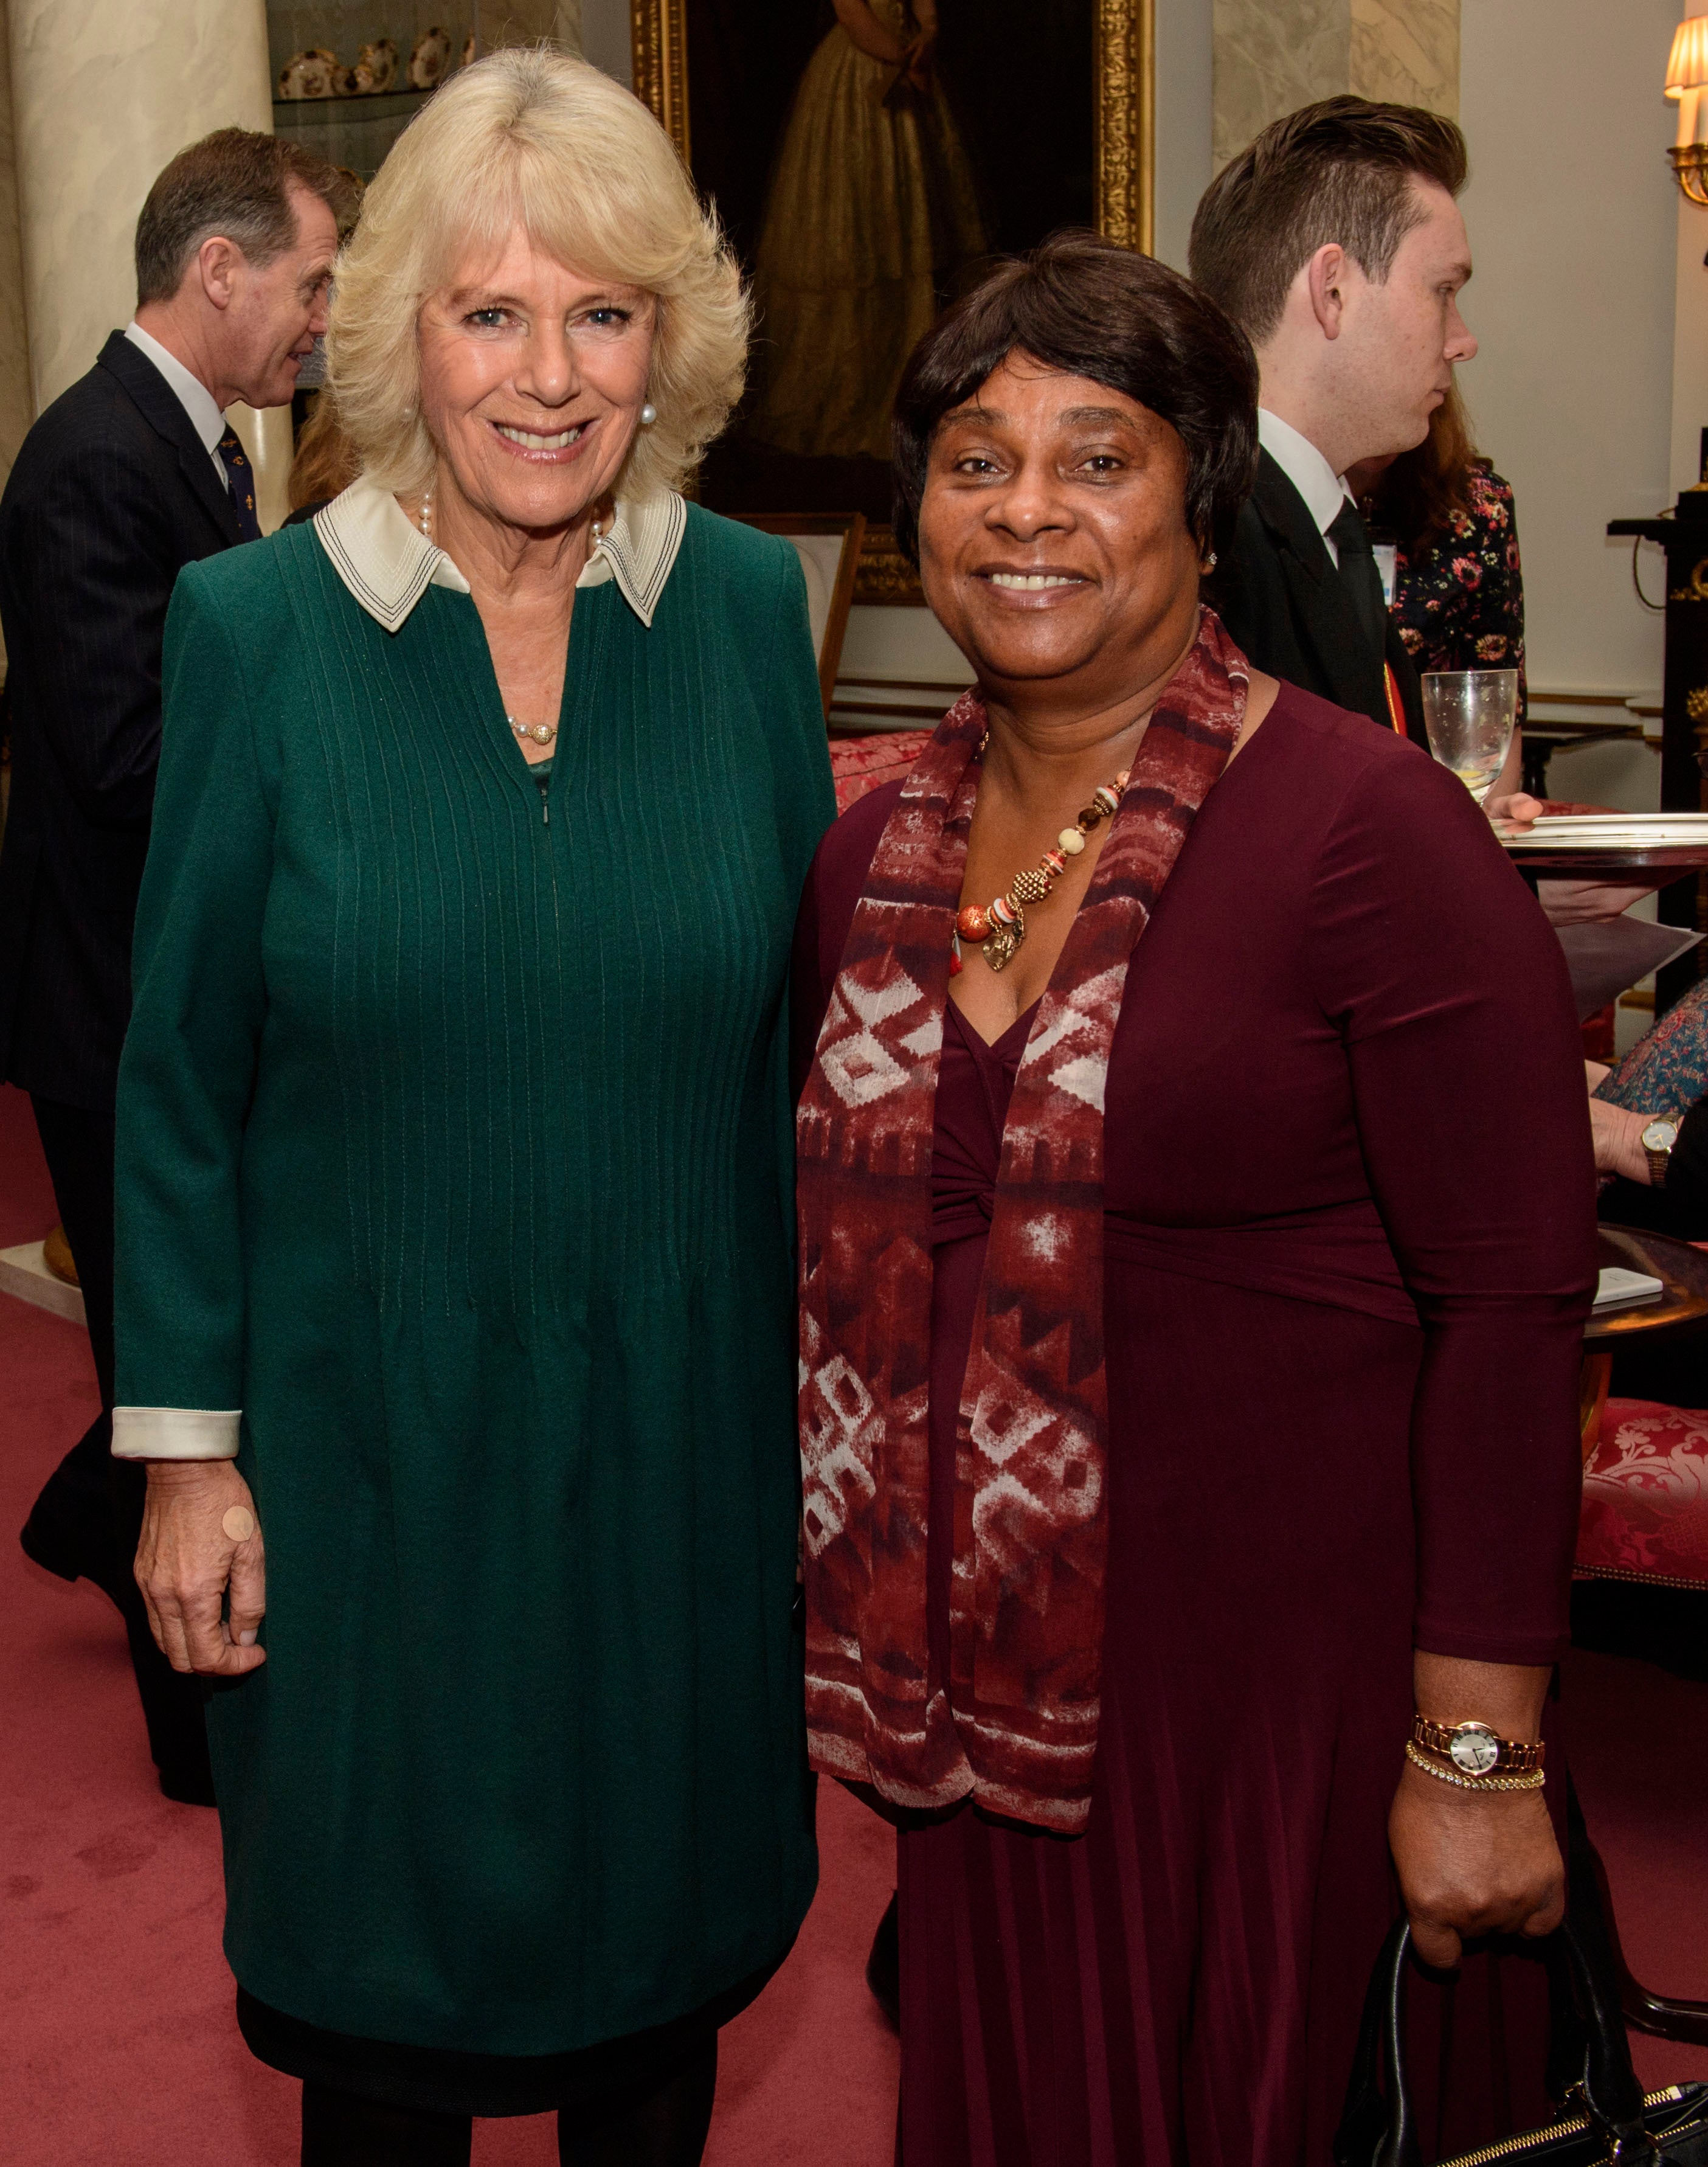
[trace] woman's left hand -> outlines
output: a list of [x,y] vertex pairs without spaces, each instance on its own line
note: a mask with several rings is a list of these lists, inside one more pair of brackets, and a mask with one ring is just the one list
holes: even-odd
[[1628,1110],[1592,1096],[1589,1104],[1596,1168],[1599,1174],[1617,1175],[1644,1185],[1652,1184],[1648,1158],[1641,1142],[1642,1131],[1654,1117],[1652,1114]]
[[1407,1762],[1390,1811],[1388,1838],[1418,1955],[1425,1963],[1441,1969],[1453,1969],[1462,1958],[1462,1939],[1499,1931],[1539,1937],[1554,1930],[1564,1915],[1564,1867],[1541,1791],[1474,1793],[1446,1784]]

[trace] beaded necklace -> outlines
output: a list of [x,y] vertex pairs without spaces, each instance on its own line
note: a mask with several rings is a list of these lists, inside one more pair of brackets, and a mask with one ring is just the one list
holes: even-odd
[[1110,784],[1098,786],[1073,824],[1060,832],[1055,848],[1044,851],[1036,868],[1026,868],[1017,875],[1006,894],[997,896],[986,907],[969,903],[960,910],[951,937],[950,976],[958,975],[964,967],[960,943],[964,940],[978,946],[991,971],[1002,972],[1022,945],[1026,935],[1025,907],[1039,905],[1050,896],[1055,882],[1065,873],[1069,859],[1083,852],[1089,833],[1117,810],[1130,771],[1123,770]]

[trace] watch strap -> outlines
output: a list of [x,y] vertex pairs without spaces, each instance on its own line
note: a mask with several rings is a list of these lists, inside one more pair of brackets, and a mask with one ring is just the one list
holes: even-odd
[[1473,1782],[1478,1778],[1453,1752],[1454,1744],[1468,1735],[1481,1735],[1498,1748],[1497,1757],[1482,1773],[1526,1772],[1542,1767],[1546,1750],[1545,1743],[1515,1741],[1500,1738],[1487,1725],[1470,1721],[1446,1726],[1420,1714],[1415,1717],[1412,1736],[1417,1746],[1451,1762]]

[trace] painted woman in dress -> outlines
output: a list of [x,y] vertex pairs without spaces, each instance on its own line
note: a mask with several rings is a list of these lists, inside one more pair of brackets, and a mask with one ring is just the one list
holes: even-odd
[[891,408],[906,359],[964,272],[986,249],[972,166],[933,65],[938,34],[936,0],[834,0],[838,19],[804,69],[771,179],[756,258],[755,290],[759,315],[760,386],[750,429],[755,439],[800,456],[889,458]]

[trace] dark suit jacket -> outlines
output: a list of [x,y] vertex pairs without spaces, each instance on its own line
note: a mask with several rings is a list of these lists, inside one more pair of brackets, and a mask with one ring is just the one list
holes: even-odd
[[[1256,488],[1238,517],[1233,543],[1218,564],[1205,591],[1235,642],[1256,667],[1354,713],[1364,713],[1385,728],[1391,727],[1382,667],[1363,633],[1309,509],[1278,463],[1261,451]],[[1410,737],[1427,750],[1417,674],[1391,619],[1387,632],[1387,661],[1393,666]]]
[[111,1110],[129,1009],[131,932],[147,842],[160,735],[162,632],[168,603],[180,568],[241,541],[235,509],[177,395],[143,353],[115,331],[92,370],[45,411],[26,436],[0,502],[0,595],[12,713],[13,787],[0,868],[0,1075],[42,1095],[93,1111]]

